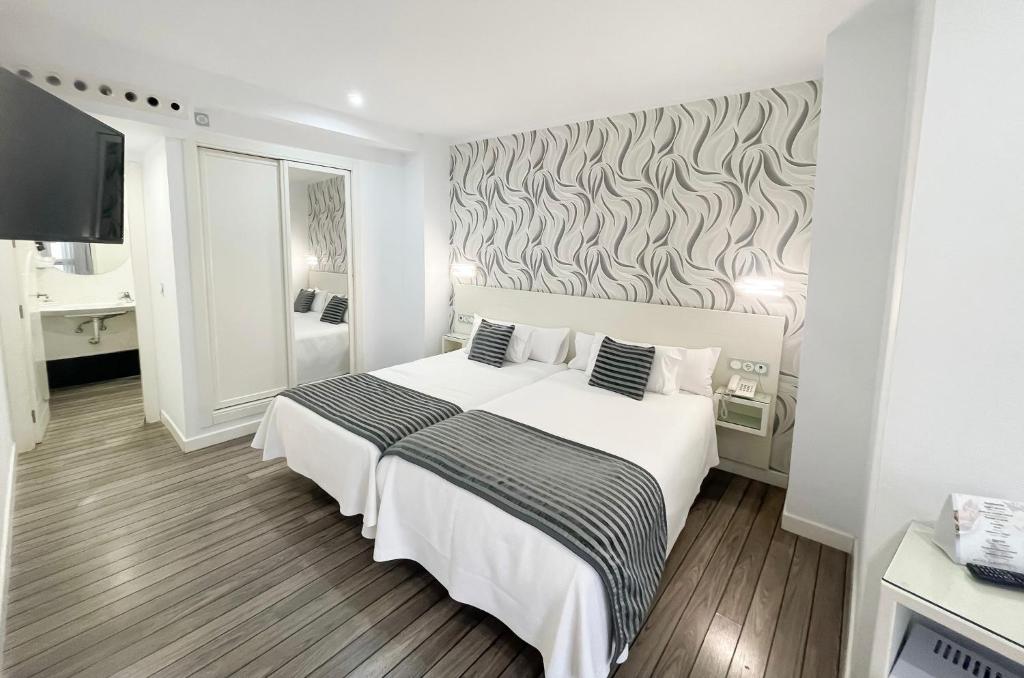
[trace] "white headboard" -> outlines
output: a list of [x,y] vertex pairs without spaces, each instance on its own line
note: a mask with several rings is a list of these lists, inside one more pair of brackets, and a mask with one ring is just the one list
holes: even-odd
[[348,292],[348,275],[345,273],[340,273],[311,270],[309,272],[309,286],[333,293],[347,296]]
[[[734,372],[728,368],[729,359],[734,358],[768,363],[769,373],[761,377],[761,390],[774,396],[777,392],[785,319],[781,317],[622,301],[456,284],[454,304],[456,314],[478,314],[508,321],[519,321],[537,326],[568,327],[575,331],[606,333],[625,340],[697,348],[716,346],[723,349],[714,378],[715,386],[724,384]],[[454,330],[468,333],[469,326],[456,322]]]

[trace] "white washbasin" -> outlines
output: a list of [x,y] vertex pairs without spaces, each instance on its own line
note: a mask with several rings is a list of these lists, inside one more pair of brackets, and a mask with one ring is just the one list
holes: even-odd
[[41,316],[46,317],[60,316],[69,317],[91,317],[127,313],[135,310],[135,301],[121,300],[123,301],[105,302],[71,303],[47,302],[40,302],[37,307]]

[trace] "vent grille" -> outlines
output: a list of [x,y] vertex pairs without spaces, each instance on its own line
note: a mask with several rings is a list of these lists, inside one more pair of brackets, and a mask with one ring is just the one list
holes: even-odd
[[184,97],[146,87],[130,85],[109,79],[72,73],[65,69],[18,64],[0,64],[9,70],[53,93],[67,99],[86,99],[155,113],[187,120],[191,119],[190,107]]
[[937,678],[1022,678],[1021,674],[997,663],[985,654],[970,648],[920,624],[913,624],[905,644],[890,674],[890,678],[907,678],[925,675]]

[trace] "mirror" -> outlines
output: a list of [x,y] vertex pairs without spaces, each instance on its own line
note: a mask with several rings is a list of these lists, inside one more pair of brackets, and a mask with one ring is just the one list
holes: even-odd
[[81,275],[95,275],[112,272],[124,264],[129,259],[129,248],[127,242],[123,244],[56,242],[38,242],[39,256],[51,259],[54,267],[67,273]]
[[350,250],[349,219],[349,175],[345,172],[289,163],[287,169],[289,200],[289,248],[291,255],[291,279],[289,303],[291,317],[293,365],[296,383],[305,383],[347,374],[352,369],[352,318],[349,284]]

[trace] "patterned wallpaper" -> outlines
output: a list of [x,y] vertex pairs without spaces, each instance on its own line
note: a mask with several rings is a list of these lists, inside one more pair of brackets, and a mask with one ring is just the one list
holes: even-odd
[[316,270],[340,273],[347,273],[348,260],[347,243],[347,207],[345,201],[344,177],[338,176],[321,182],[310,184],[308,188],[309,214],[309,238],[311,251],[320,260]]
[[[461,144],[451,147],[451,259],[478,263],[477,284],[545,292],[785,316],[785,340],[773,443],[772,467],[788,471],[799,370],[799,355],[804,319],[821,88],[819,82],[812,81]],[[739,293],[733,284],[747,274],[784,280],[786,294],[778,299],[751,298]]]

